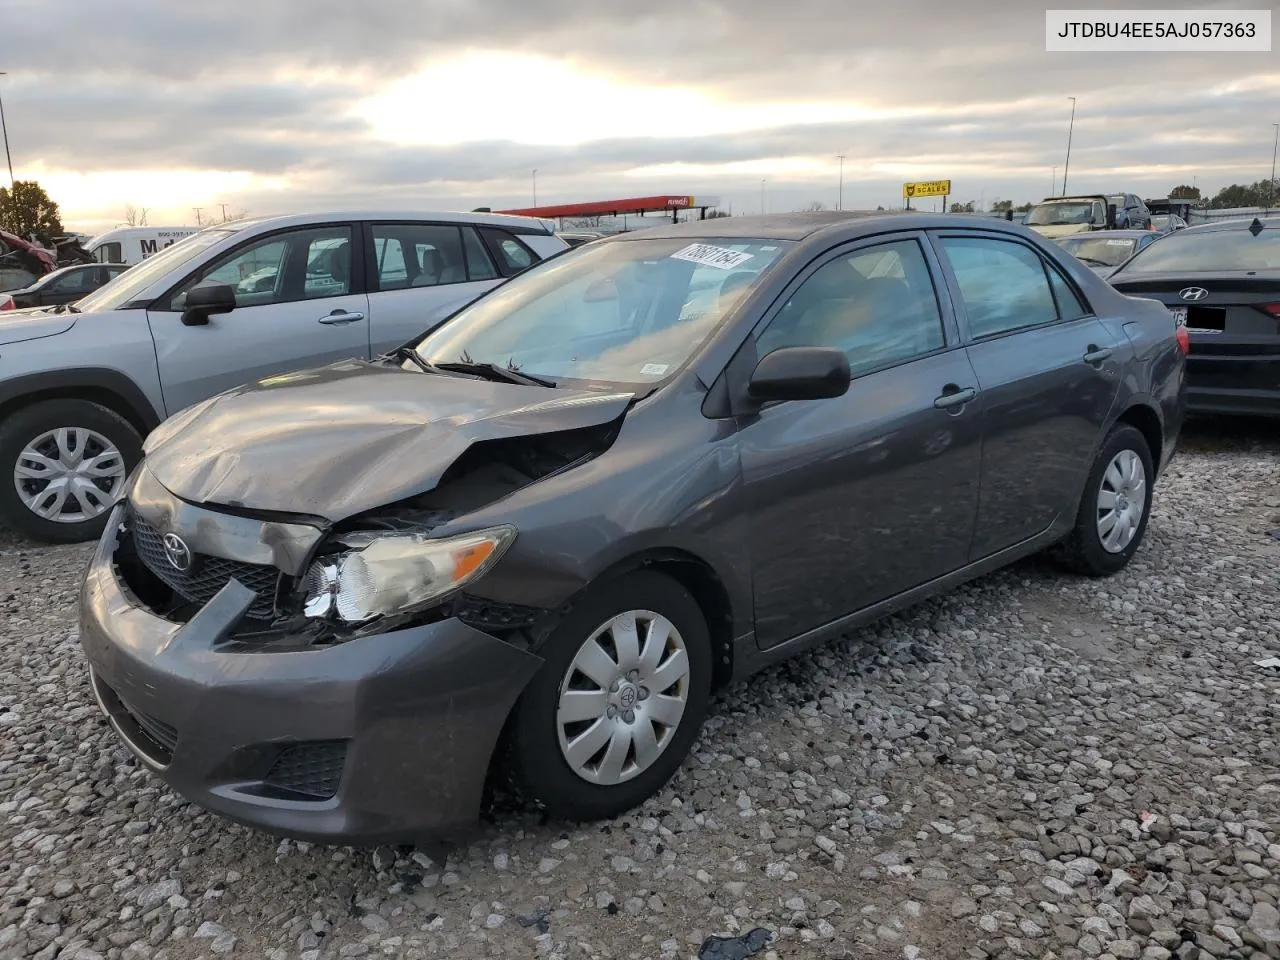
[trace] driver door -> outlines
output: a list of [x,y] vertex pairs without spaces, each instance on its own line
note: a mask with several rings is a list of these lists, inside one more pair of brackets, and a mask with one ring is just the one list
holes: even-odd
[[[273,375],[329,364],[344,359],[369,357],[368,305],[361,268],[363,258],[355,256],[354,231],[350,223],[289,230],[255,238],[208,264],[186,280],[162,308],[148,308],[148,319],[154,340],[166,411],[169,415],[217,393]],[[235,291],[236,307],[230,313],[212,316],[207,324],[187,327],[181,321],[186,292],[196,285],[227,284]]]

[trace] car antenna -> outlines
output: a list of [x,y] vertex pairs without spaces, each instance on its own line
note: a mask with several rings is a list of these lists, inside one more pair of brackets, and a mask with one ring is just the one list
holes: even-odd
[[1248,229],[1251,234],[1256,237],[1264,229],[1264,225],[1256,215],[1253,221]]

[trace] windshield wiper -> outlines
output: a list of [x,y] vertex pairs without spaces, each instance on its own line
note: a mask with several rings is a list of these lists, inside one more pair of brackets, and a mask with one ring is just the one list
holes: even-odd
[[1084,262],[1104,266],[1114,266],[1116,265],[1108,262],[1093,258],[1084,256],[1079,256],[1076,258]]
[[548,387],[552,388],[557,385],[554,381],[521,372],[515,369],[487,362],[463,361],[431,364],[436,370],[473,374],[487,379],[523,385]]
[[416,366],[424,372],[432,372],[432,367],[424,361],[417,353],[414,347],[407,345],[403,345],[377,358],[381,360],[398,360],[403,361],[407,360]]

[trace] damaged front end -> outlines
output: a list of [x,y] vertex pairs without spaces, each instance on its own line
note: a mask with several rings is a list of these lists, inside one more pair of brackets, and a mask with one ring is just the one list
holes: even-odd
[[239,623],[218,643],[221,650],[278,651],[332,646],[365,636],[456,618],[471,627],[527,648],[528,635],[550,611],[470,596],[466,587],[483,577],[515,542],[519,531],[507,523],[442,537],[439,529],[539,481],[578,467],[608,449],[620,430],[621,418],[601,425],[475,442],[441,475],[438,485],[424,493],[332,523],[322,518],[267,515],[187,504],[167,491],[144,464],[131,488],[113,559],[120,579],[140,604],[173,623],[186,623],[233,578],[255,594]]

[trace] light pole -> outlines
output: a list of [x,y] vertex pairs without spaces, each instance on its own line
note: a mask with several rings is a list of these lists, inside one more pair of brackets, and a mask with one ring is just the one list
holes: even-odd
[[[9,145],[7,134],[7,127],[5,124],[2,99],[0,99],[0,130],[3,134],[5,151],[12,191],[15,186],[15,182]],[[0,71],[0,76],[7,76],[5,71]]]
[[1062,189],[1062,195],[1065,196],[1066,192],[1072,138],[1074,123],[1074,115],[1076,107],[1076,97],[1068,97],[1072,103],[1071,115],[1066,156],[1064,164],[1064,175]]
[[760,182],[761,188],[761,215],[765,215],[765,189],[766,179],[762,178]]
[[537,170],[536,168],[532,170],[532,189],[533,207],[537,208],[537,201],[536,178]]
[[845,159],[845,155],[836,155],[839,162],[839,182],[837,208],[838,211],[842,210],[843,180],[843,163]]
[[1277,150],[1280,149],[1280,123],[1272,123],[1276,130],[1275,138],[1273,144],[1273,157],[1269,184],[1267,210],[1269,211],[1273,206],[1275,191],[1276,170]]
[[1057,189],[1056,172],[1056,167],[1054,165],[1051,180],[1051,190],[1049,196],[1051,197],[1055,195]]

